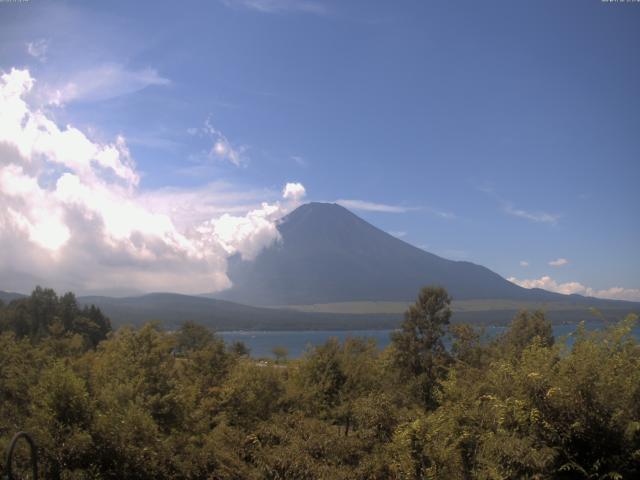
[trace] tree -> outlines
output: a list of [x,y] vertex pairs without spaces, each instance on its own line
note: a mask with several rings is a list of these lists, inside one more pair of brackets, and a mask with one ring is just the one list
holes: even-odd
[[75,295],[71,292],[68,292],[59,298],[58,316],[64,327],[67,331],[72,329],[75,318],[78,314],[79,310]]
[[92,439],[89,431],[91,420],[91,407],[85,382],[61,362],[56,362],[53,366],[43,371],[37,384],[33,387],[29,430],[33,433],[44,460],[48,467],[47,477],[56,480],[63,478],[62,471],[81,469],[90,461],[90,451],[92,447]]
[[554,337],[551,322],[547,320],[543,311],[539,310],[532,313],[524,310],[519,312],[513,320],[508,331],[503,334],[497,341],[503,349],[505,349],[510,353],[518,355],[537,337],[541,345],[549,347],[554,344]]
[[275,346],[272,350],[273,355],[276,357],[276,363],[281,363],[286,360],[286,359],[288,355],[288,349],[284,346]]
[[177,343],[176,347],[180,353],[202,349],[213,342],[215,338],[213,334],[210,330],[203,326],[191,321],[186,321],[181,326],[177,334]]
[[483,331],[479,330],[468,324],[457,324],[450,326],[449,331],[453,341],[451,348],[451,354],[456,361],[464,363],[471,366],[477,367],[481,366],[486,349],[481,343]]
[[449,323],[451,315],[450,305],[451,299],[445,289],[441,287],[429,286],[422,289],[415,304],[407,310],[400,331],[392,333],[392,342],[394,349],[394,362],[403,378],[412,382],[416,393],[426,408],[434,408],[437,404],[435,396],[438,381],[443,375],[447,357],[442,338],[445,333],[445,328]]
[[106,339],[111,330],[110,320],[95,305],[87,306],[80,310],[75,295],[69,292],[59,298],[53,289],[44,289],[38,285],[29,297],[12,301],[9,305],[2,309],[0,317],[0,330],[13,331],[18,338],[29,337],[33,342],[52,336],[59,339],[76,334],[81,335],[88,347],[96,347],[99,342]]
[[233,355],[240,357],[248,357],[250,354],[250,350],[244,342],[238,340],[231,343],[228,347],[228,351]]
[[249,360],[242,360],[234,367],[222,389],[222,402],[225,412],[224,418],[231,425],[249,429],[262,420],[266,420],[279,409],[281,398],[284,392],[283,372],[269,365],[257,364]]

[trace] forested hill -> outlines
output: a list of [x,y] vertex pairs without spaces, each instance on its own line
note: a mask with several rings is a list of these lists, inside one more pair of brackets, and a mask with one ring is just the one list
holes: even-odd
[[[571,345],[560,344],[543,312],[518,314],[504,334],[488,343],[469,325],[451,324],[450,299],[442,288],[424,288],[384,351],[365,338],[350,338],[341,343],[334,338],[310,349],[301,359],[289,360],[281,350],[276,360],[251,358],[242,343],[226,344],[206,328],[187,321],[173,332],[152,324],[112,331],[97,307],[79,308],[72,294],[57,296],[52,290],[38,289],[28,298],[0,306],[0,452],[5,449],[15,431],[28,430],[38,447],[41,479],[240,480],[295,479],[321,480],[448,479],[640,479],[640,345],[632,333],[636,319],[632,316],[599,333],[577,328]],[[444,348],[445,334],[452,339],[451,349]]]

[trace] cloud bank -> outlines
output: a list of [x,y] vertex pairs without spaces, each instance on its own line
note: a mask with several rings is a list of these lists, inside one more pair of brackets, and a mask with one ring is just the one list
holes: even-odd
[[614,287],[599,290],[588,287],[578,282],[571,282],[559,283],[549,276],[543,276],[538,279],[518,279],[514,277],[507,278],[509,281],[525,288],[539,288],[563,294],[577,294],[601,298],[609,299],[633,301],[640,301],[640,289],[633,289],[618,287]]
[[305,192],[301,184],[291,184],[283,202],[264,203],[242,215],[224,214],[199,223],[178,228],[170,213],[163,208],[170,201],[160,192],[140,192],[140,178],[123,136],[108,144],[96,143],[74,126],[59,127],[43,111],[28,104],[25,99],[34,87],[35,81],[27,70],[14,70],[0,75],[0,243],[0,288],[28,290],[38,282],[60,289],[71,289],[81,292],[111,291],[116,284],[120,290],[143,291],[169,290],[185,293],[199,293],[220,290],[231,286],[225,270],[228,255],[238,254],[247,259],[254,258],[261,249],[280,239],[275,223]]

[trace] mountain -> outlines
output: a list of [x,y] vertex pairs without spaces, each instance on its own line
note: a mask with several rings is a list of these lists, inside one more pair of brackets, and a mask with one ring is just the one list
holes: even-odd
[[339,205],[326,203],[310,203],[301,206],[282,219],[278,226],[282,241],[262,251],[254,261],[243,261],[236,257],[231,259],[228,272],[233,284],[232,289],[216,294],[218,298],[256,305],[291,305],[357,301],[413,301],[422,285],[437,284],[444,286],[455,300],[476,299],[500,299],[542,301],[562,300],[566,296],[538,289],[525,289],[510,282],[487,268],[470,262],[448,260],[413,246],[375,227]]
[[[281,220],[278,225],[282,240],[266,249],[253,261],[247,262],[235,257],[230,260],[228,273],[234,284],[231,289],[215,294],[215,298],[167,293],[158,293],[120,298],[101,296],[82,296],[77,299],[81,305],[96,304],[118,326],[124,324],[138,325],[148,320],[158,320],[172,330],[188,319],[218,330],[353,330],[397,327],[402,317],[402,313],[424,285],[439,284],[447,288],[454,299],[454,321],[496,325],[507,323],[519,309],[544,308],[552,321],[557,323],[572,322],[593,318],[589,311],[590,306],[598,308],[606,320],[616,320],[631,312],[640,313],[640,303],[635,303],[559,294],[537,289],[523,289],[484,267],[469,262],[448,260],[415,247],[373,226],[341,206],[323,203],[310,203],[300,207]],[[0,298],[6,303],[22,295],[0,291]]]

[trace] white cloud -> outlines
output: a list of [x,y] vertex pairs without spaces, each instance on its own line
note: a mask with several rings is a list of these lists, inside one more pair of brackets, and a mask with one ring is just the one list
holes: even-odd
[[514,277],[507,278],[509,281],[525,288],[538,288],[565,294],[572,294],[577,293],[584,294],[586,290],[586,287],[577,282],[558,283],[549,276],[544,276],[538,279],[526,279],[520,280]]
[[297,155],[291,155],[290,158],[292,160],[298,165],[301,167],[306,167],[308,166],[308,162],[304,157]]
[[588,289],[589,292],[588,295],[603,298],[632,301],[640,301],[640,289],[632,289],[620,287],[611,287],[611,288],[600,290],[596,290]]
[[238,253],[244,260],[253,260],[265,246],[269,245],[280,238],[275,222],[282,214],[282,210],[279,204],[271,205],[267,203],[263,203],[260,209],[253,210],[243,217],[235,216],[226,213],[219,217],[203,224],[197,228],[198,233],[213,242],[222,245],[227,254],[232,255]]
[[534,222],[543,223],[556,224],[560,218],[560,215],[543,212],[531,212],[516,208],[509,204],[504,205],[504,211],[508,214],[517,217],[526,219]]
[[548,262],[548,265],[555,267],[558,267],[563,266],[568,264],[569,262],[567,259],[563,258],[559,258]]
[[99,101],[133,93],[150,86],[166,86],[171,84],[170,80],[161,76],[155,69],[147,68],[136,70],[131,70],[118,63],[105,63],[86,70],[82,70],[71,74],[69,79],[57,85],[43,85],[42,89],[37,92],[40,97],[44,96],[47,103],[60,105],[75,101]]
[[388,233],[396,237],[401,238],[406,236],[407,234],[407,232],[403,231],[389,231]]
[[523,267],[527,267],[529,266],[529,262],[525,260],[521,260],[519,263],[520,266]]
[[456,218],[456,215],[450,212],[440,210],[430,207],[410,207],[378,203],[354,199],[339,199],[334,202],[345,207],[346,208],[354,210],[379,212],[390,213],[403,213],[420,210],[429,212],[443,219],[452,219]]
[[222,3],[231,7],[241,7],[254,10],[265,13],[278,13],[290,11],[296,11],[315,14],[323,14],[327,11],[324,5],[318,1],[306,0],[222,0]]
[[[231,254],[237,253],[250,260],[263,248],[278,239],[275,220],[289,210],[291,202],[266,204],[243,215],[226,214],[178,227],[174,219],[176,213],[165,209],[181,192],[140,192],[138,173],[122,136],[110,144],[96,143],[71,125],[61,129],[42,111],[29,105],[25,100],[35,82],[27,70],[14,70],[0,75],[0,244],[0,284],[10,288],[17,277],[79,292],[107,290],[114,286],[145,291],[162,290],[196,293],[219,290],[231,286],[226,271],[226,259]],[[212,213],[213,205],[208,205],[202,212]]]
[[276,198],[279,192],[262,189],[250,189],[244,186],[238,187],[225,182],[216,181],[197,187],[184,188],[166,187],[151,191],[140,193],[137,198],[139,202],[147,208],[167,215],[172,219],[177,228],[184,230],[226,213],[243,215],[252,210],[259,209],[264,198]]
[[493,187],[486,185],[482,185],[475,187],[480,191],[494,199],[501,204],[502,210],[509,215],[538,223],[546,223],[556,225],[562,215],[540,211],[534,212],[528,211],[523,209],[517,208],[509,201],[503,198],[495,191]]
[[26,43],[27,53],[31,56],[43,62],[47,60],[47,52],[49,48],[49,41],[45,39],[40,39],[35,41]]
[[300,183],[296,182],[297,183],[287,183],[284,188],[282,194],[283,198],[289,200],[293,200],[291,201],[297,202],[301,201],[306,195],[306,190],[304,186]]
[[383,204],[351,199],[339,199],[334,202],[346,208],[355,210],[370,211],[392,213],[403,213],[408,211],[415,210],[415,208]]
[[455,214],[450,212],[434,209],[429,207],[425,209],[439,217],[446,219],[453,219],[457,218]]
[[247,160],[244,154],[249,147],[242,145],[234,147],[223,133],[212,125],[210,118],[208,118],[205,122],[202,132],[210,137],[213,141],[213,145],[210,150],[208,156],[211,158],[217,158],[229,161],[231,163],[236,166],[241,166],[246,164]]
[[633,301],[640,301],[640,289],[633,289],[618,287],[614,287],[599,290],[588,287],[578,282],[571,282],[559,283],[549,276],[543,276],[538,279],[518,279],[513,277],[508,278],[509,281],[525,288],[538,288],[554,292],[565,294],[578,294],[600,298]]

